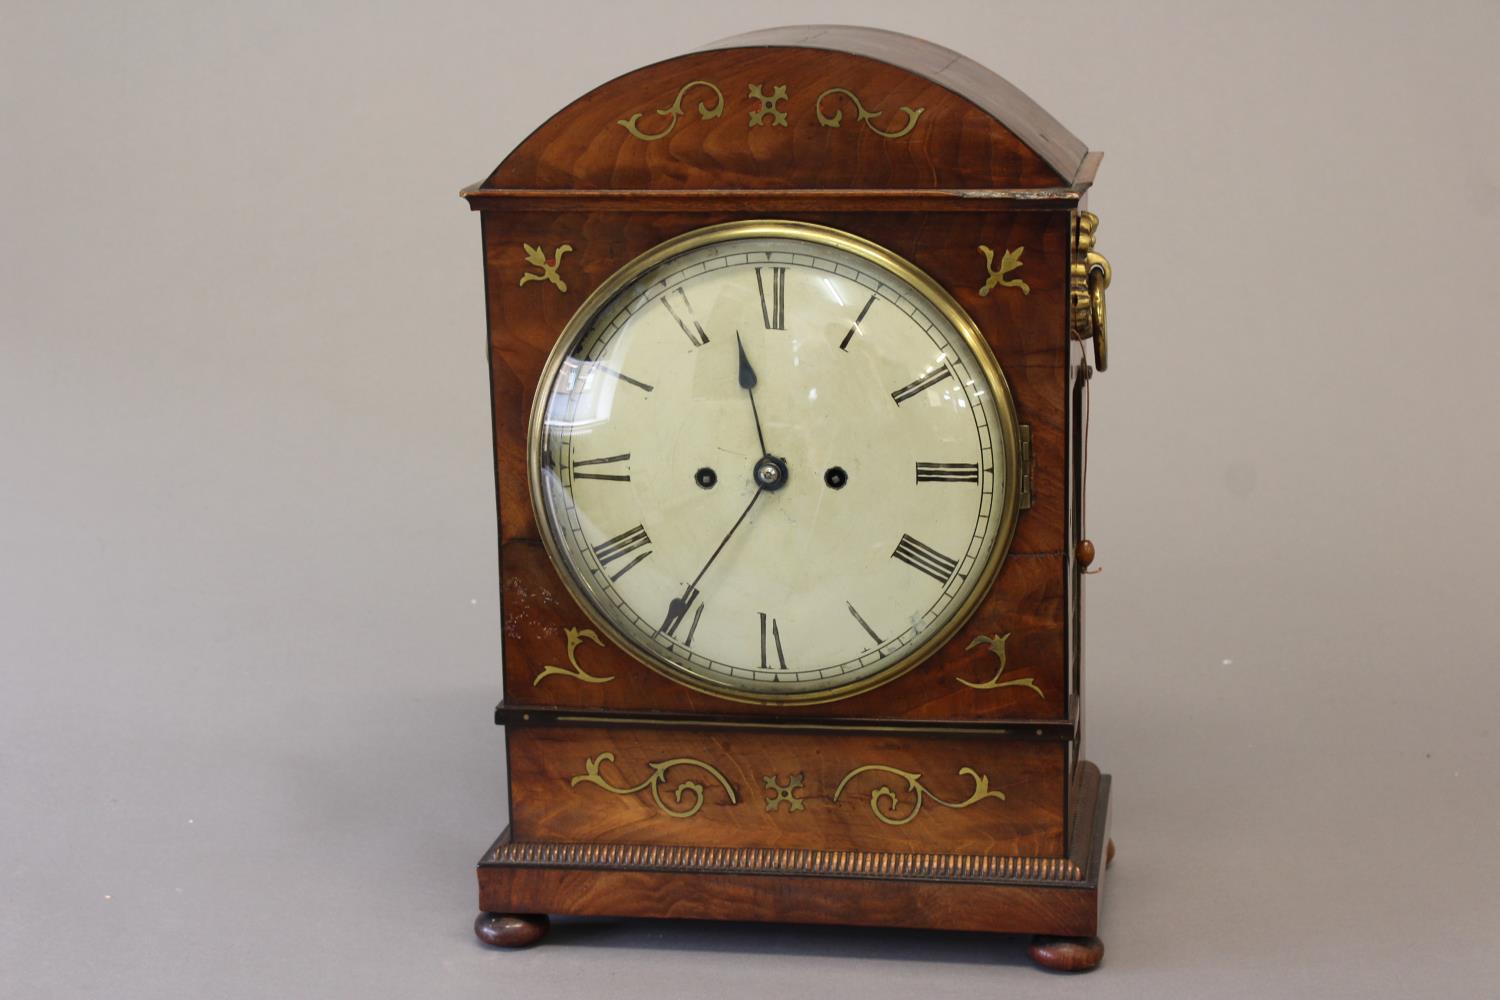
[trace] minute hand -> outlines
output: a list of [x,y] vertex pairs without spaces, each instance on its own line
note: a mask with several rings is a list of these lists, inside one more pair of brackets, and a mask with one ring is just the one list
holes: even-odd
[[697,596],[697,586],[740,525],[744,522],[753,507],[765,490],[758,487],[745,509],[714,550],[698,574],[686,588],[682,596],[674,598],[670,601],[666,617],[659,631],[665,632],[670,636],[684,617]]

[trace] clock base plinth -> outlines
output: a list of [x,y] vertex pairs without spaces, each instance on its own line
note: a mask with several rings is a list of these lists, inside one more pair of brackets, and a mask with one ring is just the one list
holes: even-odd
[[[1038,935],[1031,948],[1032,959],[1045,968],[1080,972],[1098,964],[1103,949],[1097,937],[1108,841],[1110,778],[1088,763],[1081,764],[1068,855],[1062,858],[1004,859],[991,867],[942,854],[896,856],[848,851],[517,842],[505,830],[477,865],[482,915],[528,913],[601,917],[641,917],[854,925]],[[906,870],[907,876],[873,873]]]
[[481,912],[475,920],[474,928],[476,936],[483,943],[499,947],[512,948],[527,947],[537,943],[546,936],[550,928],[550,920],[546,914],[515,914],[488,912]]

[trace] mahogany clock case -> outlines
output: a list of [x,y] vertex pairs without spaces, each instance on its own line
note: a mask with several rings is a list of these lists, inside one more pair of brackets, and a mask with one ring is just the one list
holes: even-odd
[[[481,904],[485,911],[807,920],[1092,935],[1096,930],[1109,781],[1082,760],[1081,436],[1088,353],[1074,333],[1075,264],[1093,236],[1083,201],[1099,159],[1009,84],[968,60],[913,38],[859,29],[778,29],[642,68],[597,88],[548,120],[465,198],[481,214],[498,501],[504,676],[497,721],[506,724],[512,825],[481,862]],[[756,218],[811,223],[853,233],[913,263],[949,292],[978,325],[1009,383],[1023,432],[1023,508],[1008,555],[992,588],[946,648],[894,680],[838,701],[807,705],[732,701],[678,684],[597,637],[545,552],[527,488],[527,423],[545,361],[581,301],[624,264],[668,239],[713,224]],[[968,768],[1004,789],[1004,809],[929,807],[896,825],[868,812],[875,780],[834,796],[840,776],[872,762],[915,775],[938,803],[969,793]],[[685,757],[713,765],[719,775],[673,773],[660,790],[692,776],[700,809],[658,808],[656,783],[635,795],[589,795],[588,767],[615,785],[634,784],[655,762]],[[798,811],[762,805],[791,774],[799,774]]]

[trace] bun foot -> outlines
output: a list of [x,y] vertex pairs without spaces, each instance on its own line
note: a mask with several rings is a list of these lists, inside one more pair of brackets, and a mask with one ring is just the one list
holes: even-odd
[[476,919],[474,925],[475,934],[481,942],[498,947],[519,948],[534,945],[547,935],[550,927],[549,918],[544,914],[505,914],[481,912]]
[[1100,964],[1104,951],[1103,943],[1096,937],[1058,937],[1039,935],[1033,937],[1028,950],[1029,957],[1040,967],[1057,972],[1082,972],[1092,970]]
[[1114,842],[1111,838],[1107,843],[1105,862],[1106,869],[1112,864],[1116,853]]

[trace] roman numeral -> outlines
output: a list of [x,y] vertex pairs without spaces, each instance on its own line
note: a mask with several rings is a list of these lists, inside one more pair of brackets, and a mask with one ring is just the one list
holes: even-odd
[[620,372],[603,364],[595,363],[594,368],[602,373],[634,386],[648,393],[653,391],[654,387]]
[[909,535],[903,535],[892,556],[944,584],[951,578],[957,566],[957,561],[946,556]]
[[879,645],[884,642],[880,637],[859,613],[851,603],[845,602],[851,615],[871,638]]
[[[695,348],[709,343],[709,338],[698,321],[694,318],[691,306],[682,288],[678,287],[663,296],[662,303]],[[673,295],[678,297],[681,314],[673,307],[672,300]],[[691,322],[691,327],[683,317],[684,313]]]
[[596,472],[582,472],[578,471],[580,467],[587,467],[609,465],[621,462],[628,462],[631,454],[626,453],[618,455],[585,460],[573,461],[572,466],[574,480],[587,479],[615,482],[630,482],[630,477],[629,473],[619,474]]
[[[755,271],[762,309],[764,326],[768,330],[785,330],[784,294],[786,267],[756,267]],[[770,293],[769,300],[767,296],[768,288]]]
[[787,666],[776,620],[768,617],[766,613],[760,611],[759,615],[760,625],[760,669],[765,670],[770,669],[768,659],[768,622],[769,624],[769,634],[773,643],[776,656],[779,665],[778,669],[786,669]]
[[[659,631],[665,633],[673,638],[677,629],[699,595],[698,589],[689,585],[682,596],[671,600],[665,617]],[[699,605],[689,632],[688,640],[689,645],[703,607]]]
[[847,352],[847,348],[851,340],[855,335],[859,328],[859,324],[865,317],[876,300],[877,296],[871,295],[869,299],[858,315],[839,345],[839,350]]
[[684,645],[690,648],[700,619],[704,609],[705,605],[700,602],[695,609],[691,625],[684,641]]
[[[651,540],[643,526],[638,525],[592,548],[602,568],[612,562],[622,558],[643,547],[651,544]],[[648,551],[637,556],[610,577],[611,581],[617,580],[652,553]]]
[[977,483],[979,479],[979,468],[977,463],[948,463],[916,462],[915,467],[916,482],[968,482]]
[[951,371],[945,364],[944,366],[911,382],[890,394],[897,406],[951,376]]

